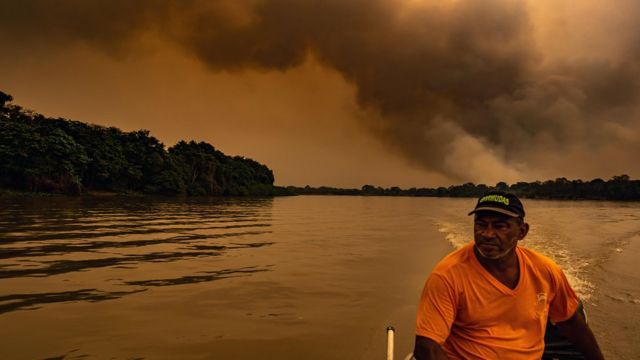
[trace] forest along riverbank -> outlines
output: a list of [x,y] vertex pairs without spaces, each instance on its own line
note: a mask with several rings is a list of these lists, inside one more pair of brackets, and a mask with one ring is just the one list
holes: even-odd
[[[408,353],[412,348],[415,309],[425,278],[439,259],[471,237],[471,219],[465,215],[474,204],[474,199],[307,196],[261,199],[184,199],[126,198],[108,197],[0,199],[0,339],[0,358],[25,359],[60,357],[71,358],[111,358],[200,359],[212,357],[243,359],[368,359],[384,355],[385,326],[393,323],[398,330],[397,352]],[[586,302],[591,322],[608,356],[618,359],[636,359],[640,351],[633,339],[638,335],[639,275],[633,263],[640,252],[638,205],[626,203],[526,201],[532,232],[524,244],[556,258]]]

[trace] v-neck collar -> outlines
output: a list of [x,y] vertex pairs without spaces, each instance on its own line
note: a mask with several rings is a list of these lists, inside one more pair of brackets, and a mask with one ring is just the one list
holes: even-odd
[[515,251],[519,267],[519,276],[517,284],[515,288],[511,289],[496,278],[486,269],[482,265],[478,259],[475,253],[474,248],[475,246],[472,242],[470,251],[471,251],[472,262],[482,275],[499,290],[506,295],[516,295],[521,287],[524,277],[524,273],[525,269],[523,265],[523,257],[519,248],[517,245]]

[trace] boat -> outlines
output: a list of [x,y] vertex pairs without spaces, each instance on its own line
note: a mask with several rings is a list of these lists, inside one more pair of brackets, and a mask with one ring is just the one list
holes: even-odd
[[[548,319],[544,337],[545,347],[542,358],[541,360],[581,360],[585,359],[584,357],[577,349],[567,338],[561,328]],[[395,329],[391,326],[387,326],[387,360],[394,360],[394,343]],[[578,310],[582,315],[586,322],[587,318],[582,302],[579,304]],[[415,360],[412,353],[410,353],[404,357],[403,360]]]

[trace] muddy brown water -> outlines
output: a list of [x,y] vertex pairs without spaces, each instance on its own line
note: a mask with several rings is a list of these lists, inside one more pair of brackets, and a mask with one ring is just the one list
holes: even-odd
[[[465,215],[474,204],[474,199],[303,196],[268,199],[179,199],[116,197],[0,199],[0,359],[383,359],[385,355],[385,327],[395,325],[397,357],[407,354],[412,348],[415,309],[425,277],[441,257],[470,240],[471,220]],[[590,322],[608,357],[614,359],[639,359],[640,346],[636,340],[640,332],[640,203],[525,201],[532,230],[524,244],[551,256],[564,267],[570,280],[585,301]]]

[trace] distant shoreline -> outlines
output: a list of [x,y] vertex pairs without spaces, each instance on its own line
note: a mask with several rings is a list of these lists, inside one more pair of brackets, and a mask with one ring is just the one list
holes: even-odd
[[[616,201],[640,201],[640,180],[632,180],[626,175],[619,175],[609,180],[595,179],[588,181],[560,178],[553,180],[530,182],[532,183],[520,182],[511,185],[501,182],[493,186],[469,183],[447,187],[402,189],[398,187],[385,188],[366,185],[359,189],[355,188],[340,188],[321,186],[322,187],[273,186],[271,193],[254,195],[248,194],[238,196],[245,198],[309,195],[318,196],[373,196],[406,197],[472,198],[476,198],[490,190],[499,190],[512,192],[523,198],[543,200],[563,200]],[[223,198],[234,197],[227,195],[184,195],[148,194],[129,191],[124,192],[110,191],[88,191],[77,194],[20,191],[12,189],[0,189],[0,197],[16,196],[21,197],[45,197],[50,196],[73,197],[110,197],[119,196],[142,197],[163,197],[170,198],[183,197],[187,198],[218,197]]]
[[428,197],[473,198],[478,197],[490,190],[500,190],[514,193],[521,197],[531,199],[558,200],[584,200],[607,201],[640,201],[640,180],[633,180],[627,175],[618,175],[609,180],[595,179],[588,181],[559,178],[553,180],[529,182],[519,182],[510,185],[504,182],[500,182],[493,186],[482,184],[464,183],[466,184],[434,188],[418,188],[402,189],[398,187],[383,188],[365,184],[361,189],[353,188],[314,187],[307,186],[303,187],[290,186],[284,187],[274,187],[291,195],[320,195],[361,196]]

